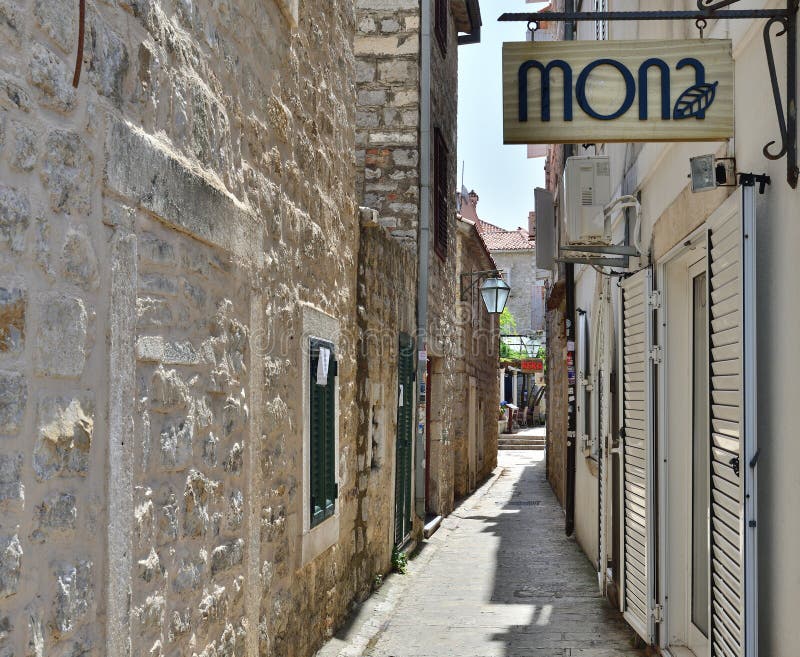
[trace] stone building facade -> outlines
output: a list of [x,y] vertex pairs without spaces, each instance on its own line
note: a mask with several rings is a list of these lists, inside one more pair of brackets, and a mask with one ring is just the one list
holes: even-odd
[[[158,0],[89,2],[83,27],[76,2],[12,0],[0,3],[0,362],[0,656],[309,656],[371,589],[376,574],[389,570],[391,545],[395,363],[377,371],[366,339],[382,323],[392,334],[413,330],[417,254],[359,212],[366,173],[356,145],[357,70],[354,44],[358,14],[353,0],[274,0],[233,2]],[[336,501],[333,515],[316,527],[309,522],[311,338],[329,341],[334,359]],[[431,326],[452,327],[455,261],[437,279]],[[439,104],[455,154],[455,95]],[[80,76],[74,70],[80,32],[86,34]],[[446,66],[455,90],[455,45]],[[403,143],[413,161],[419,147]]]
[[[368,475],[366,495],[362,501],[362,514],[359,518],[365,529],[366,557],[372,572],[384,572],[390,563],[392,548],[405,538],[405,531],[396,537],[398,476],[403,477],[402,464],[397,461],[397,442],[404,439],[410,444],[410,436],[399,436],[398,418],[402,410],[400,398],[408,397],[411,391],[400,390],[400,347],[401,335],[413,337],[416,329],[415,295],[407,293],[415,288],[417,275],[416,253],[400,240],[395,239],[387,229],[379,225],[377,211],[364,209],[362,213],[361,240],[358,274],[358,363],[357,380],[359,419],[358,439],[360,443],[359,459]],[[421,530],[421,520],[411,513],[411,499],[403,507],[413,522],[409,533],[419,537]]]
[[[460,296],[458,325],[460,337],[457,364],[458,389],[457,398],[461,400],[454,416],[454,493],[457,500],[472,492],[497,466],[499,390],[498,382],[499,352],[499,327],[497,317],[488,313],[477,288],[473,288]],[[466,290],[470,278],[463,275],[471,272],[495,270],[496,266],[473,222],[458,218],[458,276],[461,290]]]
[[377,210],[380,224],[391,229],[397,238],[416,241],[419,215],[420,189],[420,42],[421,6],[419,1],[388,0],[380,2],[372,0],[357,0],[357,31],[355,41],[357,97],[357,172],[356,187],[364,206]]
[[[422,55],[421,48],[423,11],[421,0],[357,0],[356,34],[355,43],[357,92],[356,160],[363,168],[355,183],[365,206],[378,211],[378,222],[390,230],[395,238],[410,242],[410,246],[418,248],[423,178],[421,139],[438,133],[446,147],[446,248],[436,254],[434,230],[430,231],[427,340],[425,345],[429,360],[426,408],[422,411],[426,428],[425,445],[426,456],[425,508],[429,514],[446,515],[454,508],[454,410],[458,405],[456,314],[454,301],[458,292],[456,272],[456,204],[452,192],[456,187],[458,45],[460,32],[476,33],[480,26],[480,14],[476,0],[456,0],[444,3],[446,24],[439,29],[443,38],[431,38],[430,105],[423,108],[421,92]],[[435,198],[431,193],[428,213],[433,218]],[[422,126],[423,117],[429,117],[430,125]]]
[[547,429],[546,458],[547,478],[562,507],[566,505],[567,449],[567,440],[569,421],[569,385],[567,364],[566,301],[565,287],[563,283],[557,283],[552,289],[548,298],[546,318],[547,340],[546,344],[547,374],[547,408],[546,425]]
[[[82,75],[76,89],[72,85],[79,27],[78,2],[13,0],[0,6],[0,148],[0,568],[0,652],[4,655],[308,655],[343,619],[351,601],[369,591],[377,564],[366,550],[365,510],[371,467],[358,440],[356,342],[356,275],[359,241],[355,171],[354,7],[349,1],[183,2],[156,0],[87,3]],[[324,331],[335,341],[339,371],[338,496],[334,535],[321,538],[304,529],[303,371],[308,367],[307,334]]]
[[475,223],[499,270],[504,271],[504,278],[509,284],[511,288],[507,304],[508,309],[515,319],[518,334],[529,335],[544,332],[544,282],[537,274],[535,242],[526,229],[520,227],[515,230],[508,230],[481,219],[478,215],[479,196],[474,190],[468,194],[463,189],[460,195],[460,211],[463,217]]

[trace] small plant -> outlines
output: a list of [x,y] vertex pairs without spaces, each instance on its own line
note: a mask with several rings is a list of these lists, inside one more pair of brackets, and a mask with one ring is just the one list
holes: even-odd
[[379,573],[375,575],[373,582],[373,589],[376,590],[380,589],[383,584],[383,575]]
[[408,566],[408,558],[405,552],[401,551],[395,546],[392,552],[391,562],[394,571],[401,574],[406,574]]

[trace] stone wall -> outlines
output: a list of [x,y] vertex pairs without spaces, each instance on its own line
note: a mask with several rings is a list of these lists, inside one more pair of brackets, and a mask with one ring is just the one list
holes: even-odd
[[[454,415],[454,492],[456,499],[462,498],[474,490],[497,466],[499,391],[499,325],[496,316],[489,315],[477,290],[473,290],[458,306],[459,354],[457,361],[458,388],[456,397],[461,400]],[[458,274],[495,269],[495,264],[483,246],[474,224],[458,221]],[[474,469],[470,472],[470,412],[474,413],[475,432],[476,436]],[[473,388],[473,410],[470,409],[470,392]]]
[[420,109],[419,77],[420,65],[420,4],[418,0],[357,0],[357,31],[355,40],[357,97],[357,145],[356,156],[358,167],[356,188],[364,205],[378,211],[380,224],[393,230],[398,238],[416,240],[420,197],[419,125]]
[[515,317],[518,334],[526,334],[544,328],[534,326],[534,297],[536,281],[536,268],[535,251],[533,249],[522,251],[493,251],[492,256],[497,264],[497,268],[509,273],[506,278],[509,282],[511,290],[507,304],[508,311]]
[[[395,487],[398,402],[399,339],[401,331],[413,337],[416,329],[416,296],[407,292],[416,288],[417,253],[406,244],[393,238],[387,230],[379,225],[377,211],[362,211],[361,244],[359,255],[358,301],[358,389],[357,394],[359,425],[358,436],[359,469],[368,484],[360,502],[362,513],[357,522],[356,532],[362,532],[365,545],[364,563],[367,573],[386,572],[390,567],[391,553],[394,542]],[[421,533],[421,522],[414,513],[416,536]]]
[[567,468],[566,463],[568,423],[568,389],[565,286],[563,281],[556,284],[551,291],[547,305],[547,417],[547,446],[546,457],[548,480],[562,506],[564,506],[566,498],[566,480]]
[[339,346],[339,539],[309,563],[303,563],[303,412],[299,372],[306,364],[302,309],[311,305],[340,324],[343,334],[355,332],[358,243],[355,179],[354,10],[349,0],[308,0],[298,3],[147,0],[87,3],[86,45],[80,86],[71,87],[78,21],[77,2],[10,0],[0,5],[0,108],[0,431],[3,448],[0,454],[0,655],[266,655],[306,657],[342,622],[351,601],[369,591],[375,569],[386,564],[365,550],[365,506],[369,467],[356,437],[356,344],[343,338]]
[[[430,257],[428,351],[434,362],[435,379],[431,388],[437,394],[432,397],[429,432],[431,444],[429,465],[430,489],[429,512],[447,516],[454,507],[454,417],[460,411],[457,370],[459,354],[456,307],[459,292],[456,272],[457,264],[457,235],[455,194],[449,194],[447,211],[448,231],[447,257],[443,259],[433,251],[434,230],[430,232]],[[439,128],[448,151],[449,158],[447,190],[457,189],[457,97],[458,53],[456,28],[451,16],[448,28],[448,49],[443,53],[436,38],[432,35],[432,87],[431,130]],[[434,214],[432,192],[430,207],[431,225],[433,229]],[[431,172],[435,168],[431,159]]]
[[[391,230],[394,237],[417,244],[420,209],[420,36],[420,4],[418,0],[357,0],[357,31],[355,41],[358,98],[356,159],[359,166],[357,189],[364,205],[378,211],[380,224]],[[430,483],[428,511],[445,515],[452,510],[454,498],[453,416],[457,387],[456,370],[457,344],[455,328],[456,268],[455,199],[450,196],[448,209],[449,233],[448,257],[443,260],[434,254],[431,230],[428,341],[427,346],[434,376],[428,387],[431,399],[430,460],[427,465]],[[439,128],[449,151],[449,189],[456,190],[457,174],[456,150],[458,49],[456,28],[451,16],[447,52],[443,52],[432,35],[432,68],[431,129]],[[433,223],[433,201],[431,197],[430,214]]]

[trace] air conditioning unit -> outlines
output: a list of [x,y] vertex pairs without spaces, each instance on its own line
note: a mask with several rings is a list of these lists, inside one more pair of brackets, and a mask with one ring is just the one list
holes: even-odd
[[565,170],[565,186],[567,225],[566,245],[606,245],[611,243],[610,226],[605,217],[604,210],[611,200],[610,162],[608,157],[592,156],[568,157]]

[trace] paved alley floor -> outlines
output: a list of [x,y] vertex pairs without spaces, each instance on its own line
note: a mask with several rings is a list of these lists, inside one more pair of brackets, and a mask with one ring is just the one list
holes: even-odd
[[545,479],[544,452],[500,452],[498,472],[481,490],[463,502],[413,559],[407,576],[393,575],[361,609],[343,636],[333,640],[318,654],[322,657],[641,657],[645,652],[632,649],[634,633],[598,592],[595,571],[574,541],[565,538],[563,514]]

